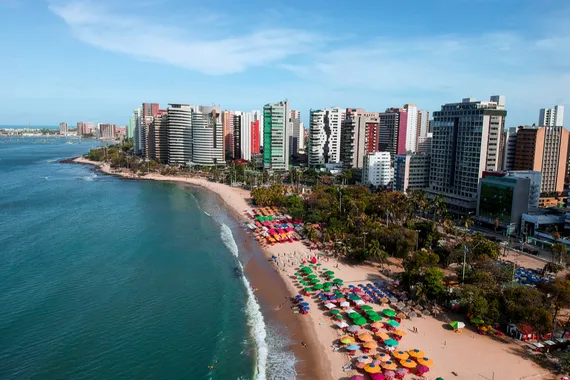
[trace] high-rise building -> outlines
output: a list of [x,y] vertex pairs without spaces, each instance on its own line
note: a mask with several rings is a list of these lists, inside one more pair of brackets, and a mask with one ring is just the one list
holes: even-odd
[[425,137],[419,137],[418,142],[417,153],[424,154],[431,154],[432,141],[433,137],[433,133],[429,132],[428,132]]
[[407,104],[403,106],[407,113],[406,136],[406,152],[414,153],[417,149],[417,143],[419,132],[419,121],[420,123],[419,115],[419,111],[417,105],[413,104]]
[[224,139],[224,151],[231,157],[235,157],[234,150],[234,111],[224,111],[222,115],[222,119]]
[[260,139],[262,134],[261,131],[261,125],[260,120],[255,120],[251,122],[251,154],[259,154],[260,152]]
[[167,123],[167,110],[160,110],[155,114],[149,127],[147,146],[148,148],[146,157],[153,160],[163,163],[168,163],[168,146]]
[[517,133],[517,128],[513,127],[505,129],[503,136],[503,158],[502,171],[510,171],[514,170],[515,160],[515,156]]
[[253,119],[254,121],[258,121],[259,127],[259,146],[263,148],[264,142],[263,143],[264,134],[263,130],[264,120],[264,116],[262,111],[258,110],[254,110],[253,112],[252,110],[253,115]]
[[289,135],[288,126],[289,104],[287,100],[272,104],[268,104],[264,106],[263,117],[264,123],[263,135],[264,159],[264,168],[278,170],[287,170],[289,166]]
[[65,122],[61,122],[59,125],[59,133],[62,135],[67,135],[68,133],[68,124]]
[[167,129],[168,151],[168,165],[191,165],[192,163],[192,113],[193,107],[188,104],[169,104],[167,111]]
[[89,129],[88,128],[87,123],[83,122],[77,122],[77,136],[82,136],[89,133]]
[[341,124],[344,119],[345,111],[340,108],[336,107],[322,110],[310,110],[310,120],[308,148],[308,159],[309,167],[316,167],[334,163],[340,163]]
[[241,138],[242,136],[242,112],[238,111],[233,111],[233,158],[238,159],[243,159],[241,146],[242,142]]
[[428,133],[430,133],[429,128],[429,111],[423,110],[418,110],[417,136],[416,151],[419,152],[421,142],[425,142],[428,137]]
[[491,97],[491,101],[485,102],[467,98],[458,103],[443,104],[440,111],[434,112],[433,133],[430,170],[430,184],[428,194],[433,197],[441,193],[445,198],[449,210],[460,213],[470,212],[476,210],[478,183],[483,171],[498,171],[501,167],[500,146],[507,112],[505,108],[505,98],[501,97]]
[[385,112],[379,114],[379,151],[389,152],[393,158],[397,155],[406,153],[406,143],[408,118],[408,114],[405,109],[393,108],[388,108]]
[[151,148],[154,144],[154,140],[151,132],[150,127],[154,119],[154,116],[144,116],[141,118],[141,122],[144,144],[144,150],[143,154],[146,158],[150,158],[149,152]]
[[159,104],[157,103],[143,103],[142,106],[142,115],[143,117],[148,116],[155,116],[159,111]]
[[220,107],[210,106],[197,106],[191,114],[192,136],[192,162],[197,165],[206,166],[225,165],[225,153],[223,147],[224,132],[222,121],[222,113]]
[[391,158],[389,152],[375,152],[373,153],[367,153],[364,157],[364,166],[362,172],[362,182],[367,185],[372,185],[378,187],[387,187],[393,182],[393,169],[391,165]]
[[[259,122],[254,120],[254,116],[253,112],[242,112],[239,120],[240,128],[239,137],[240,135],[239,149],[242,154],[238,157],[250,162],[252,153],[259,153]],[[255,134],[256,143],[254,147],[253,135]],[[257,126],[257,131],[255,130]]]
[[105,139],[115,139],[115,125],[106,123],[103,123],[99,124],[99,133],[100,138]]
[[516,142],[514,164],[514,171],[527,171],[529,170],[542,172],[542,181],[541,192],[546,195],[555,193],[559,194],[563,192],[568,154],[569,132],[561,126],[545,126],[541,127],[519,127],[516,134]]
[[555,105],[554,108],[549,108],[551,109],[545,108],[541,109],[539,113],[539,117],[538,126],[564,126],[564,105]]
[[347,108],[345,112],[345,117],[342,123],[341,133],[340,154],[340,160],[345,168],[353,168],[362,169],[364,157],[366,153],[372,153],[378,151],[379,117],[379,113],[375,112],[366,112],[365,110],[356,108]]
[[429,188],[430,154],[414,154],[408,153],[405,155],[397,155],[394,162],[394,189],[405,193],[412,191]]
[[123,140],[126,138],[127,129],[126,126],[115,126],[115,130],[114,135],[115,133],[115,139],[122,141]]
[[289,145],[290,151],[290,155],[298,154],[300,150],[304,150],[304,126],[300,119],[301,117],[299,110],[291,110],[289,118],[289,125],[290,141]]
[[145,137],[146,135],[143,130],[142,117],[142,107],[134,108],[132,117],[134,120],[134,153],[137,155],[144,155],[146,146]]

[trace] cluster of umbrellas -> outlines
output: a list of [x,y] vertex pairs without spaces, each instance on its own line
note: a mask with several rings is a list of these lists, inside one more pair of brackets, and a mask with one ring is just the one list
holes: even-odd
[[[372,357],[373,356],[364,355],[357,358],[355,365],[358,368],[363,370],[369,374],[372,379],[392,379],[397,378],[401,379],[413,370],[417,376],[422,376],[429,371],[429,367],[433,366],[433,360],[425,357],[423,351],[415,349],[408,351],[400,351],[394,352],[392,356],[386,353],[381,353]],[[360,375],[351,377],[351,380],[356,379],[365,379]]]
[[293,304],[294,302],[293,310],[297,310],[302,314],[308,314],[308,313],[310,309],[309,304],[305,301],[303,297],[299,295],[298,295],[294,297]]
[[308,295],[316,291],[330,292],[335,288],[342,287],[344,284],[343,279],[336,279],[333,271],[323,269],[323,275],[326,281],[322,282],[318,275],[314,273],[313,268],[320,266],[322,264],[311,264],[307,266],[301,266],[298,271],[294,275],[298,281],[299,285],[303,287],[304,293]]

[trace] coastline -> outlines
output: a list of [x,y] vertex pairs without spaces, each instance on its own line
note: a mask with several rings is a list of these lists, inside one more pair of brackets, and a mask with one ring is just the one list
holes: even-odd
[[[400,349],[407,350],[418,348],[422,350],[437,363],[430,369],[429,378],[441,377],[448,378],[494,378],[507,380],[534,379],[555,379],[556,377],[530,360],[528,352],[522,343],[488,336],[480,336],[468,326],[462,334],[457,334],[446,328],[451,320],[463,320],[465,316],[445,312],[435,317],[424,317],[402,321],[401,329],[407,332],[407,336],[403,339]],[[348,355],[341,352],[333,352],[331,346],[341,335],[338,329],[333,328],[331,319],[313,299],[308,299],[312,313],[303,316],[291,313],[288,307],[284,307],[277,315],[282,316],[285,324],[297,325],[307,346],[293,345],[295,355],[299,360],[298,369],[298,378],[327,379],[346,379],[358,373],[354,371],[344,372],[342,367],[350,362]],[[98,168],[104,173],[130,179],[137,179],[176,182],[199,186],[215,193],[238,220],[244,221],[243,210],[252,208],[247,202],[250,197],[249,191],[207,181],[206,179],[168,176],[149,174],[140,178],[129,173],[112,171],[107,164],[90,161],[80,157],[71,162],[92,165]],[[288,296],[299,293],[290,276],[295,272],[295,264],[290,264],[278,271],[265,260],[260,260],[256,265],[249,263],[246,272],[254,285],[262,298],[275,296],[282,291],[267,286],[268,283],[279,284],[285,289]],[[334,267],[347,285],[383,280],[378,267],[369,265],[353,266],[331,259],[324,264],[330,268]],[[282,263],[287,261],[294,250],[296,256],[315,256],[301,241],[260,248],[267,259],[276,254]],[[402,269],[389,265],[394,272]],[[279,302],[279,297],[269,303]],[[414,375],[406,378],[420,379]]]

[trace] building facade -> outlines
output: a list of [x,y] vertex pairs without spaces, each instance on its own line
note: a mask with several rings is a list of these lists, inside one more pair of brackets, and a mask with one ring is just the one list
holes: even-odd
[[300,111],[296,110],[291,110],[290,113],[289,123],[290,133],[290,155],[295,155],[304,150],[305,143],[304,136],[304,124],[301,120],[301,116]]
[[504,130],[503,141],[503,161],[502,170],[506,171],[510,171],[514,170],[515,166],[515,156],[517,136],[517,128],[512,127]]
[[417,105],[413,104],[407,104],[403,106],[407,113],[406,136],[406,152],[410,152],[413,153],[417,151],[417,143],[419,135],[419,124],[420,120],[419,115],[419,111]]
[[475,210],[477,205],[478,183],[483,171],[498,171],[501,167],[500,150],[501,138],[507,113],[505,109],[505,99],[501,96],[493,96],[489,102],[477,101],[470,98],[463,99],[461,103],[452,103],[443,105],[440,111],[434,112],[429,186],[428,195],[432,198],[439,194],[444,195],[449,210],[458,213],[467,213]]
[[391,164],[390,152],[375,152],[373,153],[369,153],[364,156],[364,166],[362,172],[362,182],[366,185],[372,185],[378,187],[387,187],[391,186],[393,179],[393,170]]
[[430,155],[428,154],[409,154],[396,156],[394,163],[394,190],[400,191],[404,193],[417,190],[424,190],[429,187]]
[[159,111],[159,107],[160,108],[158,103],[143,103],[142,106],[142,115],[143,117],[150,116],[154,117]]
[[405,109],[393,108],[389,108],[383,113],[379,113],[379,142],[378,151],[389,152],[392,157],[401,154],[406,154],[406,142],[408,118],[408,114]]
[[321,167],[327,164],[340,163],[341,124],[344,119],[344,110],[337,107],[320,110],[310,110],[310,123],[309,132],[308,151],[309,167]]
[[193,146],[192,139],[192,116],[193,106],[186,104],[169,104],[167,111],[167,130],[168,152],[168,164],[177,166],[182,165],[192,165]]
[[199,106],[194,108],[191,114],[192,138],[192,161],[195,165],[208,166],[225,165],[225,154],[223,145],[224,133],[222,121],[222,113],[220,107],[208,106]]
[[67,135],[68,133],[68,124],[65,122],[61,122],[59,125],[59,134],[62,135]]
[[85,134],[89,134],[89,129],[87,123],[83,122],[77,122],[77,136],[82,136]]
[[342,123],[340,147],[340,160],[345,168],[363,169],[365,153],[372,153],[378,151],[379,112],[366,112],[365,110],[356,108],[347,108],[345,112],[345,117]]
[[99,135],[101,139],[106,139],[111,140],[115,139],[115,125],[106,123],[102,123],[100,124],[99,125]]
[[234,111],[224,111],[222,115],[222,119],[224,139],[224,150],[226,154],[233,158],[235,156],[234,151]]
[[539,115],[538,126],[564,126],[564,105],[555,105],[554,108],[545,108],[540,110]]
[[264,168],[276,170],[288,170],[289,166],[289,133],[288,128],[289,104],[286,100],[273,104],[265,104],[263,112],[263,128]]

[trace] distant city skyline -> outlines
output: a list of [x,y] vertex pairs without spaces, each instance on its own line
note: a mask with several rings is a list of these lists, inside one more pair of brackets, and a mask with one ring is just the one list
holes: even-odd
[[508,100],[507,127],[535,123],[537,110],[556,104],[570,105],[570,70],[566,63],[570,54],[570,30],[565,20],[570,4],[564,0],[523,1],[519,0],[485,0],[452,2],[445,0],[409,1],[406,9],[393,11],[381,24],[362,22],[362,13],[383,14],[386,6],[380,2],[361,3],[356,12],[350,4],[294,0],[280,6],[255,0],[246,4],[219,0],[198,5],[177,0],[146,1],[133,4],[124,0],[115,1],[49,0],[42,2],[0,1],[0,20],[5,30],[17,30],[25,25],[26,33],[1,33],[0,44],[9,52],[0,63],[0,124],[57,124],[62,121],[87,120],[125,125],[130,117],[130,108],[143,100],[164,104],[179,102],[194,104],[219,105],[224,109],[252,110],[279,99],[288,99],[292,108],[299,110],[307,127],[310,109],[358,107],[378,111],[405,104],[416,104],[431,112],[439,110],[442,104],[466,97],[485,99],[490,92],[504,94]]

